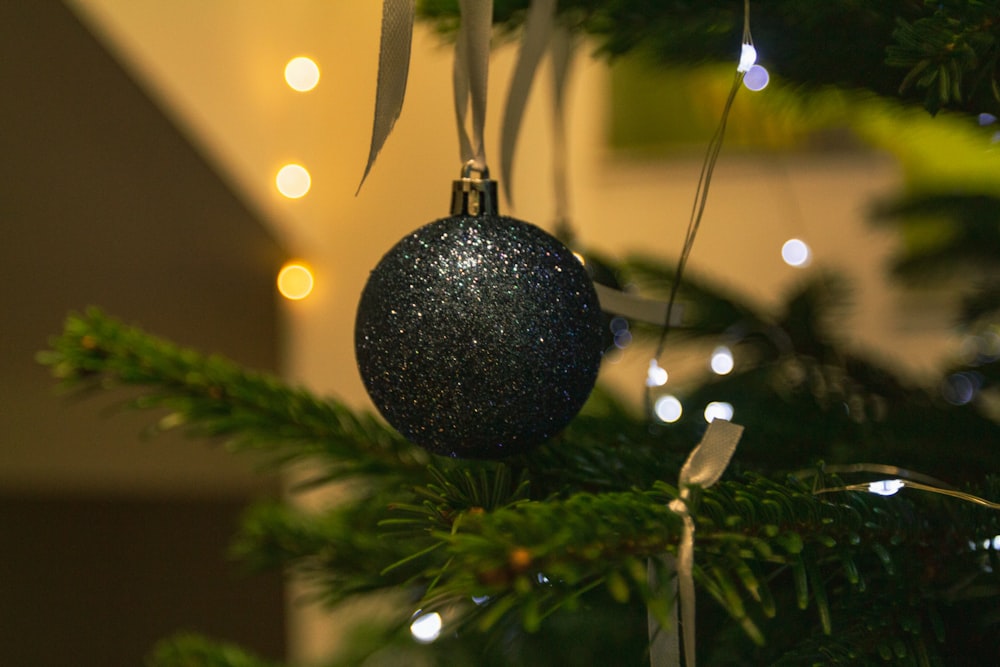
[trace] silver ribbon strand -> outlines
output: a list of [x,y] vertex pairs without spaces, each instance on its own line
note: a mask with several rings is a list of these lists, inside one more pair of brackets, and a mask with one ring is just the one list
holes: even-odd
[[575,39],[569,28],[560,24],[555,27],[551,42],[553,82],[553,171],[557,232],[561,226],[564,232],[569,233],[569,199],[567,173],[568,158],[567,153],[565,99],[565,90],[575,50]]
[[501,182],[508,202],[512,202],[511,189],[511,175],[516,144],[524,112],[538,66],[550,43],[555,21],[557,0],[532,0],[526,17],[521,45],[507,97],[501,129]]
[[360,191],[378,155],[401,113],[407,84],[415,11],[415,0],[384,0],[383,5],[378,72],[377,78],[376,101],[372,134],[368,160],[356,194]]
[[[461,22],[457,39],[453,74],[455,111],[459,134],[460,151],[462,164],[471,164],[476,171],[485,172],[487,168],[483,141],[486,109],[488,69],[493,10],[493,0],[459,0]],[[470,136],[467,119],[471,101],[472,131]]]
[[[678,619],[683,623],[683,647],[687,667],[696,667],[695,592],[693,574],[695,525],[688,506],[692,486],[707,488],[713,485],[719,480],[726,469],[743,433],[743,427],[718,418],[711,422],[700,443],[690,454],[679,474],[679,497],[670,503],[669,508],[683,518],[683,530],[676,559],[676,580],[679,591],[680,619],[675,604],[672,628],[661,628],[654,618],[649,619],[651,667],[680,667],[680,654],[677,639]],[[656,587],[655,569],[652,562],[649,567],[650,587]]]

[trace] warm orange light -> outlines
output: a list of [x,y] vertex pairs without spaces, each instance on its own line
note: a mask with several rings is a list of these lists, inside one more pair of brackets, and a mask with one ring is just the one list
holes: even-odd
[[319,81],[320,77],[320,71],[318,65],[308,57],[300,56],[292,59],[287,63],[284,72],[286,83],[293,89],[300,92],[306,92],[315,88]]
[[300,300],[305,298],[311,293],[314,286],[314,277],[310,268],[302,262],[288,262],[280,270],[277,277],[277,287],[282,296],[291,300]]
[[280,169],[276,176],[275,183],[279,192],[286,197],[293,199],[301,198],[308,192],[311,186],[311,177],[308,171],[302,165],[296,164],[287,164]]

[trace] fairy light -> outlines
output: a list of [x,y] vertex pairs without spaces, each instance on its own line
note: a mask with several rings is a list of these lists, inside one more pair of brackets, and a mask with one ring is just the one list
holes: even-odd
[[704,414],[704,418],[706,422],[710,423],[716,419],[720,419],[729,421],[733,418],[734,410],[733,405],[727,402],[715,401],[708,404],[705,409]]
[[654,404],[654,412],[658,419],[666,423],[673,423],[679,420],[683,412],[683,408],[681,403],[677,397],[670,394],[659,397]]
[[411,634],[417,642],[426,644],[431,643],[438,639],[440,636],[443,624],[441,616],[436,612],[427,613],[425,614],[418,610],[413,621],[411,622],[410,629]]
[[631,344],[633,338],[628,320],[622,317],[618,316],[612,319],[609,325],[609,328],[613,336],[613,344],[618,350],[623,350]]
[[293,89],[299,92],[306,92],[311,90],[317,86],[320,78],[320,71],[318,65],[310,58],[303,56],[298,56],[288,61],[284,71],[284,77],[287,84]]
[[651,359],[649,365],[646,382],[647,387],[656,387],[665,385],[668,380],[668,375],[667,370],[659,366],[656,359]]
[[974,373],[964,372],[958,372],[950,375],[946,378],[942,384],[941,392],[945,400],[953,405],[959,406],[970,403],[976,396],[982,382],[981,377]]
[[734,369],[735,363],[733,355],[729,347],[725,346],[717,346],[710,357],[710,367],[713,372],[718,375],[727,375]]
[[757,56],[757,52],[754,46],[748,43],[742,44],[741,55],[737,70],[739,72],[747,72],[756,62]]
[[301,300],[307,297],[312,292],[314,285],[314,277],[312,271],[306,264],[299,262],[288,262],[279,271],[276,282],[280,294],[288,300]]
[[871,493],[886,496],[894,495],[906,485],[901,479],[892,479],[890,480],[882,480],[869,483],[868,490]]
[[754,92],[759,92],[768,86],[770,77],[768,71],[763,66],[757,65],[752,65],[746,72],[743,79],[743,83],[746,88]]
[[311,177],[307,169],[301,165],[292,163],[284,165],[278,172],[275,179],[275,185],[279,192],[284,196],[291,199],[297,199],[303,197],[309,190],[311,186]]
[[811,258],[811,251],[808,245],[803,241],[794,237],[785,242],[782,247],[781,254],[783,261],[790,266],[798,268],[802,268],[809,265]]

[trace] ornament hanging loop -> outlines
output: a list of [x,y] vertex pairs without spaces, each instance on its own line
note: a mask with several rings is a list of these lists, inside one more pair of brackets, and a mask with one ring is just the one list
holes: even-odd
[[[489,178],[489,169],[485,166],[479,167],[474,159],[469,159],[463,167],[460,179],[453,182],[452,194],[450,211],[452,215],[464,215],[474,217],[499,214],[497,182]],[[473,176],[474,171],[479,177]]]

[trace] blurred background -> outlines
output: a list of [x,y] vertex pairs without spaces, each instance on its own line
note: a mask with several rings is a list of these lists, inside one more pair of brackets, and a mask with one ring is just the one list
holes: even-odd
[[[397,240],[428,221],[447,216],[451,184],[460,172],[451,90],[452,49],[446,38],[418,23],[403,114],[365,185],[356,196],[372,127],[381,9],[379,2],[234,0],[17,0],[0,4],[0,263],[3,322],[0,364],[0,665],[135,665],[158,638],[186,628],[238,642],[265,655],[308,659],[321,655],[336,635],[275,577],[243,576],[226,555],[226,543],[248,499],[281,492],[280,481],[255,473],[255,461],[170,435],[143,438],[147,417],[111,414],[120,399],[61,398],[35,356],[69,311],[93,305],[177,342],[224,355],[364,409],[370,407],[353,359],[353,314],[369,271]],[[689,269],[764,307],[773,306],[810,271],[833,270],[848,279],[853,299],[840,328],[852,345],[879,355],[917,382],[932,376],[962,342],[949,324],[955,298],[948,290],[904,288],[886,279],[888,262],[903,241],[891,230],[870,225],[872,206],[925,180],[965,182],[990,156],[982,136],[969,128],[876,101],[858,102],[832,92],[805,99],[775,84],[760,92],[741,91]],[[613,258],[639,252],[674,261],[681,248],[706,144],[722,110],[733,68],[666,71],[624,59],[610,66],[581,41],[566,93],[571,224],[579,246]],[[502,202],[502,212],[553,230],[552,90],[544,61],[522,127],[513,181],[514,202]],[[650,351],[625,347],[607,358],[601,380],[636,402],[642,393]],[[499,121],[516,53],[514,42],[497,46],[491,65],[486,157],[498,155]],[[304,299],[283,298],[275,286],[280,268],[291,259],[309,265],[312,289]],[[690,373],[704,372],[707,359],[671,358],[662,365]],[[787,241],[800,240],[810,249],[807,262],[782,259]],[[309,88],[310,67],[286,77],[286,66],[297,57],[308,57],[320,78]]]

